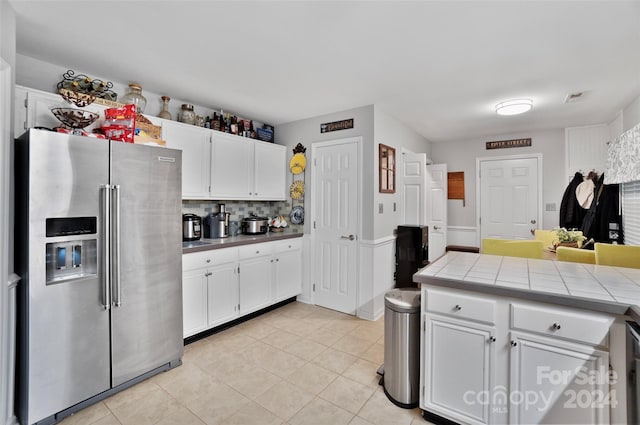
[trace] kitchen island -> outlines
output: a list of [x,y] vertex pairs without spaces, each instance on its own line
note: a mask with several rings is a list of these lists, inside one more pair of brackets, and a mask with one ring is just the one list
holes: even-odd
[[626,423],[625,320],[638,319],[640,307],[640,270],[584,264],[456,252],[451,252],[414,274],[414,280],[422,285],[422,319],[420,407],[426,411],[460,423],[480,424],[487,423]]

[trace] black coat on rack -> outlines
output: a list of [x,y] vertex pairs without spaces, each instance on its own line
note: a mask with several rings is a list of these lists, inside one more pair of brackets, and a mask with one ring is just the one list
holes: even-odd
[[583,182],[583,176],[580,172],[576,172],[574,177],[565,191],[561,203],[559,221],[560,226],[569,229],[577,228],[578,229],[582,227],[582,223],[587,211],[580,206],[576,196],[576,189],[579,184]]
[[612,242],[623,243],[622,217],[619,213],[619,184],[604,185],[604,174],[601,175],[596,184],[596,196],[585,218],[582,229],[584,235],[588,238],[593,238],[595,242],[613,243]]

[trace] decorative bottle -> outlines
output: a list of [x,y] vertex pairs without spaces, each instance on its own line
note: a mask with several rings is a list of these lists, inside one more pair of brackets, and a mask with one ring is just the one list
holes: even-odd
[[129,104],[134,104],[136,107],[136,111],[138,114],[142,114],[146,106],[147,100],[142,94],[142,86],[132,82],[129,86],[129,92],[120,99],[120,103]]
[[172,118],[171,114],[169,111],[169,105],[170,97],[166,96],[161,96],[162,102],[162,109],[158,115],[158,117],[169,120],[173,119]]

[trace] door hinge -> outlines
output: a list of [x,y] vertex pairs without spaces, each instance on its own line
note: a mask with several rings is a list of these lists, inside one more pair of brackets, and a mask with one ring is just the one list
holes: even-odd
[[481,224],[481,217],[479,217],[479,224]]
[[314,159],[313,164],[315,166],[317,166],[317,162],[315,157]]
[[24,107],[27,108],[28,108],[28,98],[25,98],[24,101]]
[[208,187],[208,192],[211,192],[211,186]]
[[316,288],[316,284],[314,283],[312,286],[312,292],[315,292]]
[[314,219],[313,223],[313,227],[315,230],[316,226],[316,222]]
[[240,273],[240,268],[238,265],[237,272],[239,275]]
[[240,311],[240,304],[237,305],[237,310]]

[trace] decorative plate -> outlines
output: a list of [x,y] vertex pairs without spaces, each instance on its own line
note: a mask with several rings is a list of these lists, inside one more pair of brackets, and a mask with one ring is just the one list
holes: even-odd
[[298,174],[302,173],[305,169],[306,165],[306,157],[301,153],[297,153],[291,158],[290,163],[290,169],[293,174]]
[[290,196],[292,200],[299,200],[303,198],[304,192],[304,187],[305,189],[304,182],[301,180],[297,180],[292,183],[290,187]]
[[301,206],[296,206],[292,208],[292,209],[289,216],[292,224],[303,224],[304,220],[304,208]]

